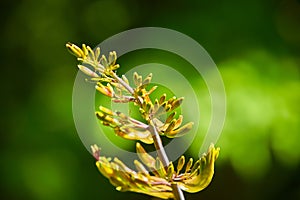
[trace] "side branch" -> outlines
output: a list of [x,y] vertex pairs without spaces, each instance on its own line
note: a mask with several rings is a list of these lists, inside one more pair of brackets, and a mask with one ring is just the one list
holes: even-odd
[[112,71],[112,75],[125,89],[126,87],[126,89],[130,94],[134,95],[134,91],[132,87],[131,87],[124,81],[113,72]]

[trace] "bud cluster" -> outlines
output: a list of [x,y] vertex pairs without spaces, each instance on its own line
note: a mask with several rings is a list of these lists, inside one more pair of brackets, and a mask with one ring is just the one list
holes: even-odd
[[[137,170],[135,171],[126,166],[124,163],[117,158],[112,159],[109,157],[100,156],[100,149],[96,146],[92,146],[94,156],[97,160],[96,164],[100,172],[115,186],[118,191],[131,191],[150,195],[164,199],[174,198],[171,185],[174,184],[178,184],[181,190],[192,193],[198,192],[207,187],[213,177],[214,167],[214,163],[218,156],[219,152],[219,148],[215,148],[212,144],[209,148],[207,154],[203,154],[203,156],[193,164],[193,160],[192,158],[185,164],[185,157],[181,156],[175,169],[174,163],[170,162],[169,166],[165,169],[158,157],[156,159],[146,152],[144,148],[138,143],[136,143],[136,150],[141,161],[134,160],[134,164]],[[180,173],[185,166],[185,168],[183,173]]]

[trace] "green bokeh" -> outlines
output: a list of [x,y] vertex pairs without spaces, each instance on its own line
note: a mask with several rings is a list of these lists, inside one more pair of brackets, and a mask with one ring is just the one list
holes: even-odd
[[[208,52],[216,63],[223,77],[227,96],[227,116],[223,132],[217,144],[221,149],[214,179],[210,187],[199,194],[187,194],[187,199],[300,199],[300,152],[299,148],[300,134],[300,58],[300,2],[295,0],[279,1],[264,0],[240,1],[236,0],[222,1],[142,1],[134,0],[124,1],[118,0],[108,1],[32,0],[18,1],[1,2],[1,65],[2,113],[1,128],[1,195],[1,199],[125,199],[152,199],[139,194],[117,192],[98,172],[94,164],[94,160],[82,144],[76,132],[72,117],[72,89],[75,76],[77,72],[75,59],[65,49],[65,43],[71,41],[77,44],[86,43],[93,47],[105,39],[121,31],[136,27],[153,26],[170,28],[188,35],[199,42]],[[202,107],[199,136],[185,155],[196,157],[206,128],[209,122],[211,105],[206,85],[195,73],[186,61],[166,52],[145,50],[120,58],[122,69],[117,72],[122,73],[137,65],[153,62],[162,63],[175,68],[186,76],[198,91],[199,102]],[[120,140],[116,140],[124,148],[131,148]]]

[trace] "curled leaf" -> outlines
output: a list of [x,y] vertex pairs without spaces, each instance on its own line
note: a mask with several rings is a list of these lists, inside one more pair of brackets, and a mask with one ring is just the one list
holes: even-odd
[[179,174],[185,163],[185,157],[183,156],[181,156],[178,161],[177,168],[177,174]]
[[150,73],[144,80],[142,83],[142,85],[147,85],[151,82],[152,78],[152,73]]
[[175,129],[179,128],[181,125],[183,121],[183,117],[181,114],[176,121],[174,128]]
[[159,104],[161,104],[165,101],[166,97],[166,94],[164,94],[160,97],[159,102]]
[[147,144],[149,144],[153,143],[153,139],[152,138],[151,133],[148,129],[148,125],[147,125],[128,116],[120,112],[114,112],[109,109],[102,106],[99,107],[100,111],[96,111],[96,115],[103,125],[112,127],[114,130],[115,134],[125,139],[132,140],[139,140]]
[[[136,172],[125,165],[122,161],[117,158],[111,159],[102,156],[98,157],[96,164],[99,170],[105,177],[109,179],[110,183],[115,186],[117,190],[122,192],[129,191],[141,193],[164,199],[174,198],[172,185],[177,184],[179,188],[187,192],[194,193],[202,190],[210,184],[214,173],[214,163],[217,158],[220,150],[211,145],[207,153],[205,154],[192,166],[193,160],[192,158],[187,162],[185,172],[180,175],[178,172],[183,169],[185,159],[183,155],[178,161],[177,172],[176,174],[174,171],[174,166],[172,162],[168,165],[167,171],[163,168],[161,161],[150,156],[141,145],[137,142],[137,151],[142,162],[149,167],[154,168],[158,171],[151,176],[145,168],[143,164],[136,160],[135,159],[134,163],[139,172]],[[95,150],[99,149],[95,144],[91,147]]]
[[165,178],[167,173],[166,172],[164,167],[162,163],[158,157],[157,156],[155,163],[155,167],[156,171],[159,175],[160,177]]
[[116,53],[117,52],[113,51],[109,53],[108,64],[110,66],[111,66],[115,65],[117,57]]
[[193,163],[193,158],[190,158],[186,165],[185,173],[189,173]]
[[174,112],[170,114],[166,120],[165,123],[170,123],[172,119],[173,119],[176,114],[176,112]]
[[[219,148],[215,148],[212,144],[209,149],[207,154],[205,154],[196,162],[189,175],[177,182],[181,189],[188,192],[193,193],[201,191],[209,185],[213,177],[214,171],[214,163],[217,158],[219,154]],[[205,162],[202,161],[205,160]]]
[[134,160],[134,163],[138,171],[143,174],[147,176],[149,175],[149,173],[142,163],[141,164],[138,160]]
[[176,122],[176,119],[173,119],[170,123],[167,128],[164,132],[167,133],[173,130],[175,126]]
[[110,85],[106,86],[105,86],[99,82],[98,82],[96,86],[95,85],[96,90],[97,90],[103,94],[110,97],[113,97],[114,93],[113,89]]
[[108,178],[111,184],[117,188],[115,189],[122,192],[129,191],[145,194],[163,199],[167,199],[174,198],[172,191],[171,184],[165,179],[158,176],[150,176],[149,174],[140,162],[136,161],[134,162],[140,172],[136,172],[129,168],[120,160],[116,158],[112,161],[108,158],[101,156],[96,164],[101,174]]
[[167,169],[167,175],[165,176],[167,176],[169,180],[171,180],[174,174],[174,166],[172,162],[170,162]]
[[78,58],[85,58],[86,56],[85,52],[79,47],[74,44],[73,44],[69,42],[66,44],[67,49],[70,51],[71,55],[72,54]]
[[109,65],[108,64],[106,57],[103,55],[102,55],[100,60],[99,63],[106,68],[108,68]]
[[173,101],[171,104],[172,104],[172,110],[173,110],[180,106],[182,103],[184,99],[184,97],[182,97],[178,99]]
[[[100,56],[100,52],[101,52],[99,47],[97,47],[94,54],[95,54],[96,60],[98,60]],[[88,48],[88,50],[89,50],[89,49]]]
[[191,130],[194,123],[192,122],[190,122],[186,124],[179,128],[166,133],[165,135],[168,137],[172,138],[176,137],[180,137],[185,134]]
[[141,85],[141,81],[140,77],[137,72],[134,72],[133,75],[134,84],[138,87]]
[[149,154],[145,151],[145,150],[141,145],[141,144],[137,142],[136,144],[136,148],[138,155],[138,156],[143,163],[148,167],[152,169],[155,169],[155,164],[156,160]]

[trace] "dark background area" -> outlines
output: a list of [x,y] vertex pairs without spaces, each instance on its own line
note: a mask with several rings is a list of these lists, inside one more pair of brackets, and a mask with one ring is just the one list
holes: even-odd
[[[295,0],[252,0],[240,1],[236,0],[218,1],[145,1],[131,0],[127,1],[109,0],[100,1],[42,0],[17,0],[0,2],[1,30],[1,128],[0,193],[1,199],[46,199],[152,199],[141,194],[117,192],[97,170],[93,158],[82,144],[76,132],[72,116],[72,89],[75,76],[77,72],[76,61],[66,50],[65,43],[71,41],[77,44],[85,43],[93,47],[112,35],[131,28],[153,26],[169,28],[182,32],[199,42],[211,56],[217,65],[223,77],[227,95],[227,116],[223,133],[216,145],[221,147],[220,156],[216,164],[216,174],[210,186],[203,191],[196,194],[186,194],[186,199],[215,199],[220,198],[228,200],[243,199],[300,199],[300,151],[299,147],[300,135],[300,81],[299,77],[300,57],[300,2]],[[197,149],[191,148],[185,155],[196,157]],[[147,54],[143,54],[143,62],[148,63]],[[121,65],[130,66],[124,58]],[[162,62],[168,62],[166,57]]]

